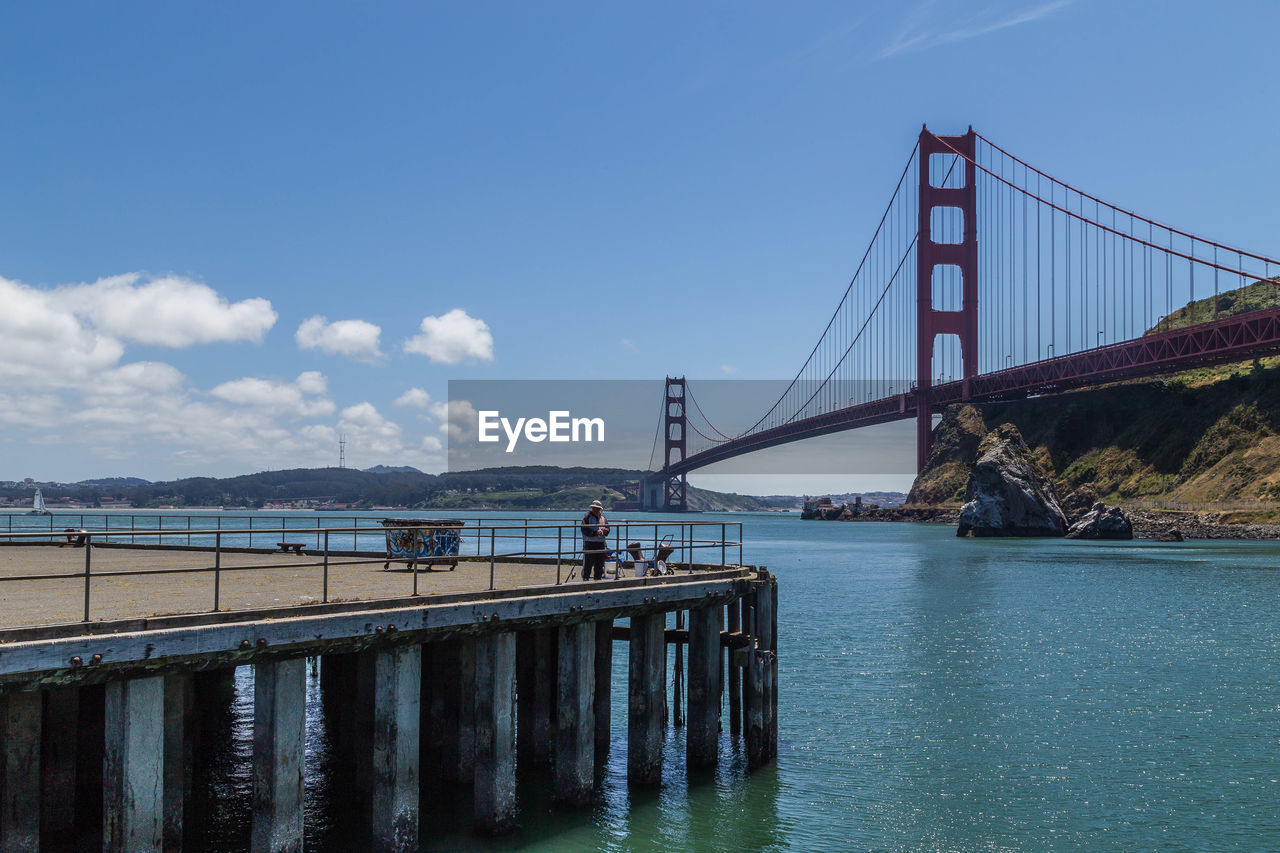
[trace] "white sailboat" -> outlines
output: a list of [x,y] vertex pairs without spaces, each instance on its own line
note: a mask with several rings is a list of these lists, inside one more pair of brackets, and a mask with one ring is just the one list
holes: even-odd
[[27,514],[32,515],[45,516],[53,514],[47,509],[41,488],[37,488],[33,500],[33,509]]

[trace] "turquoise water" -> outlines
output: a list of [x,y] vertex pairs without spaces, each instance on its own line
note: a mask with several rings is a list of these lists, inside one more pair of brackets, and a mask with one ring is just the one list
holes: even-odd
[[[739,746],[723,736],[721,768],[703,779],[685,777],[682,733],[670,729],[662,791],[632,795],[625,782],[625,696],[614,690],[614,742],[593,809],[579,814],[555,811],[545,799],[545,779],[521,780],[521,827],[513,838],[484,844],[469,836],[466,790],[425,803],[423,849],[639,850],[1258,850],[1280,848],[1280,577],[1280,543],[1096,543],[1038,540],[956,540],[950,527],[897,524],[801,522],[795,515],[703,515],[700,520],[745,522],[746,561],[766,565],[780,577],[780,745],[777,766],[748,776]],[[219,795],[216,810],[198,824],[202,849],[241,850],[248,831],[249,670],[242,669],[222,755],[209,784]],[[308,765],[308,849],[355,849],[340,780],[327,771],[323,719],[312,700]],[[625,686],[625,656],[617,646],[614,685]]]

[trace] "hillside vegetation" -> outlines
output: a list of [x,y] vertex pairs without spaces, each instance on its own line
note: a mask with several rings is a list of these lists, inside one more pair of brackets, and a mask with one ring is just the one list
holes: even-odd
[[[962,404],[949,407],[935,433],[933,449],[909,496],[909,503],[930,506],[960,503],[978,444],[987,431],[1005,422],[1015,424],[1050,473],[1065,504],[1077,510],[1093,502],[1170,504],[1189,509],[1220,507],[1231,503],[1280,502],[1280,357],[1195,370],[1158,379],[1131,381],[1079,392],[1000,403]],[[1262,282],[1217,296],[1218,317],[1273,306],[1279,289],[1274,282]],[[1150,331],[1161,331],[1212,318],[1216,300],[1211,297],[1174,312]]]

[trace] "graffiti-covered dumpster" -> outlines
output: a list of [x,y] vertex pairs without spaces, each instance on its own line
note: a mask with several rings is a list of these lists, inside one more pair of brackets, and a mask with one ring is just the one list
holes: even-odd
[[461,532],[465,522],[451,519],[430,519],[388,518],[380,521],[386,532],[386,561],[383,569],[388,570],[392,562],[405,562],[409,571],[416,571],[419,564],[425,564],[426,570],[432,570],[435,564],[447,564],[452,571],[457,565],[461,542]]

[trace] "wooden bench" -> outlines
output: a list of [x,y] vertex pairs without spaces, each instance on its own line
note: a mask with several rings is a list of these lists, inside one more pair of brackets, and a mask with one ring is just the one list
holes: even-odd
[[301,555],[305,543],[299,542],[276,542],[278,548],[281,553],[287,553],[291,552],[295,554]]

